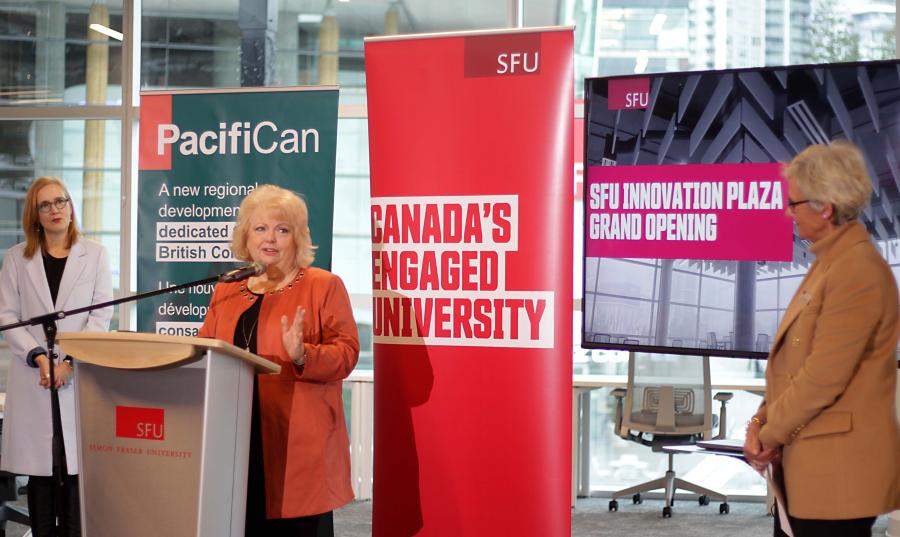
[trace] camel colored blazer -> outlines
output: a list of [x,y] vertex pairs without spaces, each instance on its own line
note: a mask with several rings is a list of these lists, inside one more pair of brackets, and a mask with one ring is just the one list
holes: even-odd
[[[24,257],[24,242],[6,251],[0,275],[0,324],[9,324],[55,311],[73,309],[112,300],[111,272],[106,249],[99,243],[80,237],[71,247],[63,273],[55,305],[52,301],[40,250],[30,260]],[[39,386],[39,370],[26,364],[27,354],[36,347],[47,348],[42,326],[28,326],[5,331],[4,335],[12,353],[9,369],[3,427],[1,469],[18,474],[48,476],[52,473],[52,432],[50,391]],[[60,411],[68,474],[78,474],[77,445],[75,432],[74,399],[76,375],[70,383],[59,389]],[[68,317],[57,322],[58,331],[107,331],[114,310],[109,307]]]
[[890,268],[872,243],[865,226],[853,220],[811,246],[817,258],[795,294],[778,329],[768,361],[766,396],[756,415],[765,423],[759,435],[763,444],[781,446],[788,510],[792,516],[807,519],[850,519],[874,516],[900,508],[900,432],[894,405],[900,321],[898,317],[898,289]]
[[[264,296],[257,327],[257,354],[281,365],[282,369],[278,375],[258,375],[267,518],[291,518],[327,512],[348,503],[353,497],[350,479],[349,444],[342,402],[342,380],[348,376],[357,363],[359,348],[357,329],[346,289],[338,277],[322,269],[306,268],[302,278],[288,288]],[[253,304],[252,295],[246,293],[243,282],[216,284],[205,321],[199,332],[200,337],[213,337],[231,343],[241,314]],[[301,368],[291,362],[282,344],[280,318],[286,314],[291,321],[298,305],[305,309],[304,326],[305,365]]]

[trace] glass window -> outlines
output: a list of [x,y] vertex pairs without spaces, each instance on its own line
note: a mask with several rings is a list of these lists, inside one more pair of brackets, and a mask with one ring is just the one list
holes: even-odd
[[698,308],[673,304],[669,306],[669,322],[668,331],[669,341],[664,344],[675,346],[685,346],[692,347],[696,346],[697,334]]
[[596,326],[600,326],[609,331],[613,343],[623,343],[627,339],[637,339],[639,343],[646,344],[650,332],[651,302],[631,299],[623,297],[595,296],[592,323]]
[[734,282],[711,277],[703,277],[701,287],[701,305],[726,309],[731,310],[734,308]]
[[755,343],[755,350],[759,352],[768,352],[777,330],[778,316],[775,310],[769,311],[757,311],[755,317],[755,326],[757,333]]
[[[111,0],[90,5],[72,0],[49,2],[13,2],[0,0],[0,101],[0,105],[37,106],[54,105],[111,105],[120,102],[121,91],[117,89],[121,82],[121,38],[108,36],[121,31],[121,1]],[[104,33],[89,29],[89,24],[96,24]]]
[[600,258],[585,258],[584,276],[585,282],[585,292],[596,292],[597,288],[597,279],[599,271]]
[[764,309],[774,309],[778,307],[778,281],[775,279],[758,279],[756,283],[756,306],[757,310]]
[[[589,0],[564,0],[561,7],[562,23],[576,25],[576,78],[660,71],[677,71],[883,59],[895,57],[895,1],[886,0],[856,4],[839,0],[793,0],[773,2],[754,0],[743,2],[739,9],[713,0],[660,0],[653,2],[633,2],[626,0],[609,0],[599,3]],[[584,89],[576,84],[579,93]]]
[[698,275],[679,271],[673,271],[672,278],[672,284],[671,301],[674,302],[689,304],[697,304],[699,289],[699,279]]
[[802,276],[793,276],[779,279],[778,300],[778,307],[785,310],[793,297],[803,278]]
[[[698,329],[701,340],[705,338],[707,343],[710,347],[727,343],[733,332],[732,317],[729,315],[722,315],[721,311],[707,308],[701,308],[699,314],[699,324]],[[719,346],[719,348],[728,348]]]
[[[6,210],[0,222],[0,250],[4,250],[25,239],[21,229],[22,202],[29,186],[36,177],[47,175],[60,177],[70,190],[77,220],[85,236],[103,243],[108,249],[112,266],[114,289],[119,287],[120,213],[120,146],[121,130],[119,121],[49,120],[35,120],[19,121],[0,121],[0,203]],[[95,155],[102,155],[102,159],[86,159],[85,152]]]
[[883,241],[878,241],[884,243],[884,249],[887,253],[886,258],[890,263],[896,263],[900,262],[900,240],[894,239],[893,240]]
[[653,266],[615,259],[602,259],[599,264],[599,269],[597,278],[596,287],[598,293],[606,293],[628,297],[649,299],[653,297],[653,288],[646,282],[652,282],[655,270]]

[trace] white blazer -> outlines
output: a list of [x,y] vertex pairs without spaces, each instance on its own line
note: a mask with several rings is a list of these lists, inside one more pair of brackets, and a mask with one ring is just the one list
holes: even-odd
[[[56,303],[53,305],[40,250],[30,260],[24,257],[24,242],[7,250],[0,273],[0,324],[9,324],[51,312],[82,307],[112,299],[111,274],[107,251],[101,244],[80,237],[71,247],[59,287]],[[0,469],[18,474],[52,476],[52,434],[50,390],[39,386],[39,369],[26,365],[27,354],[35,347],[46,347],[46,340],[41,326],[30,326],[8,330],[4,334],[12,352],[9,369],[0,454]],[[68,473],[74,475],[78,473],[74,396],[76,380],[73,376],[73,381],[58,390]],[[113,312],[112,307],[76,315],[57,321],[58,331],[107,331]]]

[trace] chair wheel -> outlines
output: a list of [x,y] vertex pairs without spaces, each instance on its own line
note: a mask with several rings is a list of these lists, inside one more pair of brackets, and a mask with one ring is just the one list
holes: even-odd
[[730,508],[729,504],[727,502],[720,504],[719,510],[720,514],[727,514],[730,512]]
[[698,499],[698,502],[700,506],[705,506],[709,505],[710,501],[709,497],[705,495],[701,495]]
[[662,514],[663,518],[671,518],[672,514],[672,508],[668,506],[667,506],[663,508],[663,510]]
[[636,493],[632,497],[633,504],[642,504],[643,500],[640,493]]
[[615,500],[611,500],[609,503],[609,511],[614,512],[618,511],[618,502]]

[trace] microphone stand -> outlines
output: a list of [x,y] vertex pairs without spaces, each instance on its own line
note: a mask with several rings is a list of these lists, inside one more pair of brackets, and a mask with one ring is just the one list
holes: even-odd
[[[219,281],[223,274],[203,279],[167,287],[153,291],[144,292],[108,301],[66,311],[60,311],[48,313],[15,323],[0,325],[0,332],[15,328],[27,326],[40,325],[44,327],[45,335],[48,339],[48,346],[51,342],[51,336],[55,342],[56,322],[70,316],[117,305],[122,303],[134,301],[172,292],[191,287]],[[47,331],[52,329],[52,334]],[[52,324],[52,328],[47,327]]]
[[[122,303],[139,300],[176,291],[187,288],[219,281],[229,273],[224,274],[137,294],[87,306],[65,311],[58,311],[36,316],[26,320],[0,326],[0,332],[20,327],[41,325],[46,339],[50,381],[52,430],[51,453],[56,454],[58,449],[60,458],[63,451],[59,448],[63,440],[56,435],[57,425],[61,431],[61,419],[58,406],[52,404],[52,399],[58,397],[55,381],[55,363],[57,356],[55,349],[57,330],[56,322],[70,316],[117,305]],[[54,502],[55,518],[58,519],[61,508],[61,498],[64,485],[64,477],[60,472],[61,464],[52,465],[52,475],[54,483]],[[254,274],[246,274],[248,278]]]

